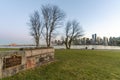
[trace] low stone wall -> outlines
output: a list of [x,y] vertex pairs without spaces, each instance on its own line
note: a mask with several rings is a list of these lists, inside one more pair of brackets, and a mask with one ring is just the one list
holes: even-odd
[[26,67],[27,69],[35,67],[47,62],[55,60],[54,59],[54,49],[37,49],[35,50],[27,50],[25,51],[26,55],[25,54],[26,58]]
[[7,76],[11,76],[19,72],[24,70],[33,68],[52,61],[54,60],[54,49],[52,48],[35,49],[31,48],[32,49],[22,49],[18,51],[8,51],[0,52],[0,78],[7,77]]

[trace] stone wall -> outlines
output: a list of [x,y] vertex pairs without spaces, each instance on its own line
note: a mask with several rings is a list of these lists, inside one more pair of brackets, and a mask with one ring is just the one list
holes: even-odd
[[50,61],[54,60],[54,49],[37,49],[35,50],[27,50],[25,51],[26,55],[26,67],[27,69],[35,67],[40,65],[44,63],[46,63]]
[[49,62],[54,61],[54,49],[52,48],[48,48],[38,49],[30,48],[32,49],[26,48],[28,49],[22,49],[18,51],[8,51],[0,52],[0,78],[1,78],[13,75],[19,72],[24,70],[33,68],[39,66],[43,64],[45,64]]

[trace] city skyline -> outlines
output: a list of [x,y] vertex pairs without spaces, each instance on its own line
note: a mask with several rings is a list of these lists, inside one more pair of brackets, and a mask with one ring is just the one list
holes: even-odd
[[[120,46],[120,37],[109,37],[109,38],[104,36],[102,37],[98,37],[100,36],[96,34],[92,34],[91,37],[92,38],[85,37],[77,38],[72,41],[72,45],[98,45],[111,46]],[[64,45],[65,43],[65,38],[60,37],[62,38],[60,39],[54,39],[52,42],[52,43],[54,46],[59,45]]]
[[[1,0],[0,3],[0,8],[1,12],[0,17],[0,44],[8,44],[12,43],[25,44],[33,43],[32,37],[30,36],[29,32],[29,27],[27,24],[29,21],[29,17],[34,11],[35,10],[40,10],[40,8],[42,5],[51,4],[56,5],[60,8],[66,13],[66,17],[65,22],[68,20],[75,19],[77,19],[82,27],[85,33],[84,33],[85,35],[83,36],[91,38],[91,35],[95,33],[99,35],[101,37],[119,37],[120,35],[120,31],[119,33],[120,27],[120,0],[75,0],[77,1],[72,0],[68,2],[68,0],[64,1],[65,0],[56,1],[58,0],[35,0],[37,1],[29,0],[24,0],[18,1],[14,0],[8,1],[10,0]],[[62,33],[62,28],[60,32]]]

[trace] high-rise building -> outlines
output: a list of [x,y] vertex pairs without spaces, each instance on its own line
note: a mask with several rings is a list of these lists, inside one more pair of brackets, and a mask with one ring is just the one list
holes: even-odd
[[106,46],[108,46],[108,38],[107,37],[103,37],[103,44]]
[[92,37],[92,44],[96,44],[97,36],[97,34],[93,34]]

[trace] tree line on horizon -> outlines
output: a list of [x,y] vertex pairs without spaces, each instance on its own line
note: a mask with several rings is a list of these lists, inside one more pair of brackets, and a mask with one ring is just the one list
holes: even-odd
[[[40,10],[40,11],[37,10],[32,13],[34,14],[30,15],[29,25],[30,27],[30,33],[31,35],[34,39],[36,47],[39,47],[40,46],[39,41],[40,43],[41,38],[44,38],[46,42],[47,47],[51,47],[51,39],[52,39],[54,35],[54,31],[59,28],[62,27],[64,30],[65,38],[64,36],[65,42],[66,43],[64,43],[66,47],[66,49],[70,49],[71,48],[71,44],[73,40],[82,36],[83,36],[83,30],[78,21],[76,20],[70,20],[65,23],[63,22],[65,18],[66,15],[64,11],[61,10],[58,6],[54,5],[46,4],[48,5],[42,5],[41,9]],[[65,24],[65,27],[63,27],[63,24]]]

